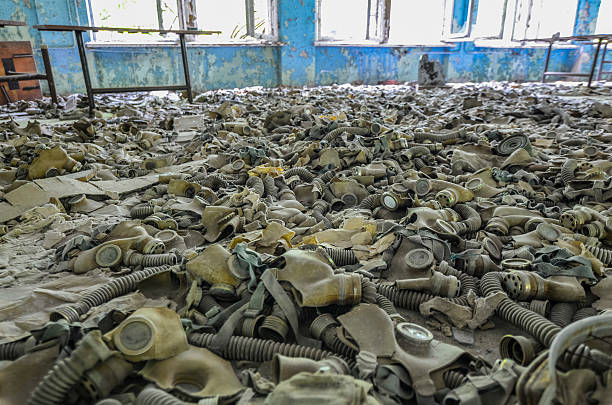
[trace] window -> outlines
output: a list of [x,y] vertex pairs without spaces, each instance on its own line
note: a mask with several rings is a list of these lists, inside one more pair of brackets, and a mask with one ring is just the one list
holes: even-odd
[[475,38],[496,39],[503,38],[507,15],[509,14],[507,8],[508,0],[488,0],[486,1],[480,1],[478,4],[475,23],[472,29],[472,36]]
[[[203,36],[199,35],[186,36],[187,41],[218,42],[237,42],[264,40],[274,40],[276,35],[276,18],[273,14],[272,0],[119,0],[115,1],[101,0],[89,0],[90,25],[112,27],[169,29],[167,30],[188,29],[223,31],[220,35]],[[177,41],[177,36],[169,34],[132,34],[102,31],[93,34],[96,41],[130,42]]]
[[[104,27],[139,28],[172,29],[180,29],[180,25],[176,0],[124,0],[112,1],[90,0],[91,25]],[[135,41],[158,41],[171,38],[157,34],[127,34],[101,31],[94,33],[95,41]]]
[[[218,30],[223,32],[217,37],[224,41],[232,41],[252,39],[273,39],[271,11],[268,0],[195,0],[195,4],[198,28],[205,30]],[[210,38],[202,37],[197,37],[196,40],[207,40]]]
[[454,1],[445,1],[445,8],[444,29],[446,38],[464,38],[470,36],[472,21],[473,4],[472,0],[454,0]]
[[385,10],[383,0],[318,0],[318,36],[319,40],[331,41],[339,41],[358,42],[371,41],[382,42],[385,38],[383,23]]
[[425,2],[418,0],[392,0],[390,14],[389,42],[395,44],[419,44],[423,45],[439,43],[442,39],[442,30],[444,18],[444,0],[429,0]]
[[550,37],[558,33],[562,36],[569,36],[573,35],[576,16],[577,12],[578,0],[517,0],[519,4],[513,38],[515,40]]
[[569,36],[573,35],[578,4],[578,0],[481,0],[472,6],[472,0],[447,0],[445,12],[445,40],[456,40],[461,37],[465,40],[496,39],[505,46],[516,46],[516,41],[523,41],[527,39],[548,38],[558,33],[562,36]]
[[600,4],[596,25],[595,34],[608,34],[612,33],[612,0],[602,0]]
[[[517,41],[533,38],[546,38],[558,33],[562,36],[568,36],[573,34],[579,0],[317,0],[318,41],[330,43],[368,43],[400,45],[436,45],[442,42],[488,40],[497,40],[496,44],[503,46],[517,46]],[[601,0],[609,3],[601,9],[608,13],[612,13],[612,0]]]

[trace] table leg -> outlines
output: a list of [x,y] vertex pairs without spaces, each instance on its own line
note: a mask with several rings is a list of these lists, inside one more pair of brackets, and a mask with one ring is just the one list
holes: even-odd
[[5,88],[3,83],[0,83],[0,89],[3,95],[7,101],[8,104],[12,103],[12,101],[10,98],[10,96]]
[[601,72],[602,72],[605,59],[607,51],[607,47],[609,42],[606,39],[606,44],[605,42],[604,47],[602,55],[600,59],[599,68],[597,73],[596,80],[599,81],[601,76]]
[[93,115],[93,111],[95,107],[94,99],[92,89],[89,70],[82,36],[82,31],[74,31],[77,43],[82,69],[83,74],[87,93],[89,108],[89,112],[90,116]]
[[179,34],[181,50],[182,62],[184,71],[186,91],[187,91],[187,96],[190,103],[193,102],[193,97],[191,85],[190,75],[187,54],[185,39],[185,34]]
[[544,72],[542,78],[542,83],[545,83],[546,77],[546,73],[548,72],[548,68],[551,54],[553,43],[552,41],[551,41],[548,48],[546,57],[545,61]]
[[58,102],[55,84],[49,56],[48,47],[47,45],[41,45],[41,51],[44,67],[50,94],[53,103],[57,106]]
[[602,41],[601,37],[600,39],[599,37],[593,60],[590,72],[588,84],[588,88],[590,88],[594,73],[596,65],[597,60],[599,53]]

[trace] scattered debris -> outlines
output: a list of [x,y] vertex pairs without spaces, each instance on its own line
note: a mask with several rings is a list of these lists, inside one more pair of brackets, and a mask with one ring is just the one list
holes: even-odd
[[[579,86],[497,83],[418,89],[414,86],[337,86],[307,89],[268,89],[218,90],[199,95],[194,103],[149,94],[98,97],[95,117],[89,117],[85,98],[74,94],[53,106],[46,101],[12,103],[0,111],[0,270],[0,404],[296,403],[313,398],[318,402],[366,404],[443,403],[538,403],[543,396],[570,405],[580,398],[606,398],[611,363],[608,266],[612,265],[611,177],[609,88],[597,88],[597,99],[575,97],[592,91]],[[423,57],[419,66],[419,85],[444,85],[440,64]],[[550,360],[559,367],[556,376],[547,375]],[[494,344],[482,344],[484,336],[496,336]]]

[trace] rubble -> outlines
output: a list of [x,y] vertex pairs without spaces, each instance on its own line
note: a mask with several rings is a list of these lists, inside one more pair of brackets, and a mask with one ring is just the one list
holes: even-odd
[[487,83],[419,89],[411,85],[222,90],[203,93],[191,104],[173,94],[145,94],[97,97],[98,110],[90,117],[83,96],[62,97],[58,106],[45,101],[13,103],[0,109],[0,325],[0,404],[247,404],[324,403],[343,404],[553,403],[572,404],[582,397],[604,402],[611,366],[608,266],[612,265],[612,214],[610,88],[591,90],[576,85]]

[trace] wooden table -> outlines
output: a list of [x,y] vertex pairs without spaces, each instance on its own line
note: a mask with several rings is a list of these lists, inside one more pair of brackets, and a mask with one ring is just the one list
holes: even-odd
[[[73,32],[75,36],[81,63],[87,94],[90,113],[91,115],[95,107],[93,95],[96,94],[117,93],[147,91],[166,90],[186,90],[188,99],[192,103],[193,98],[186,47],[185,35],[208,35],[221,33],[218,31],[178,30],[143,29],[139,28],[101,27],[61,25],[36,25],[32,27],[42,31],[67,32]],[[147,86],[138,86],[114,88],[92,88],[90,74],[82,34],[87,31],[97,32],[100,31],[108,31],[130,33],[155,33],[166,34],[170,33],[178,35],[181,51],[182,61],[185,78],[185,84],[177,85]]]

